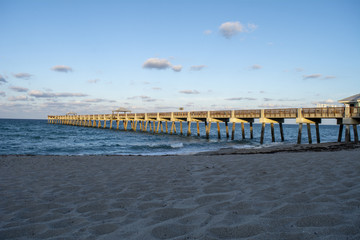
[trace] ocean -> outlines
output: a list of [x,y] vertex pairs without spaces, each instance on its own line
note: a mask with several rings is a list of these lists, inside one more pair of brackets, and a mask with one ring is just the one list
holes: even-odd
[[[192,124],[192,136],[186,136],[187,128],[187,124],[184,124],[184,135],[180,135],[179,130],[179,122],[176,127],[178,132],[172,135],[164,133],[143,132],[138,130],[135,132],[131,130],[125,131],[120,123],[120,130],[112,129],[94,128],[64,125],[50,124],[45,120],[5,119],[0,119],[0,155],[13,155],[17,154],[24,155],[156,155],[179,154],[191,154],[201,152],[218,150],[222,148],[256,148],[267,147],[282,144],[295,144],[297,140],[298,128],[298,124],[283,124],[285,141],[281,143],[280,138],[279,127],[275,123],[275,132],[276,142],[272,144],[270,125],[266,124],[264,144],[260,146],[260,140],[261,124],[254,123],[253,128],[254,139],[250,139],[249,124],[245,124],[245,129],[246,139],[242,139],[240,124],[236,124],[235,139],[231,141],[231,122],[229,125],[230,139],[226,139],[225,124],[221,124],[221,139],[218,139],[216,124],[212,124],[209,139],[205,137],[205,128],[204,123],[200,123],[200,137],[197,136],[196,129],[196,124]],[[339,126],[335,125],[320,125],[320,134],[321,142],[336,142]],[[307,130],[306,125],[303,127],[302,140],[302,144],[308,144]],[[315,127],[312,125],[312,135],[313,143],[316,143]]]

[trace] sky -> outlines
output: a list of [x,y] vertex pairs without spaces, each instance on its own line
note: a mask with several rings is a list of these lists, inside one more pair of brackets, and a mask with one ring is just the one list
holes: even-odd
[[72,111],[81,114],[106,114],[122,106],[134,112],[159,112],[178,111],[182,107],[185,111],[315,107],[319,104],[336,105],[338,100],[360,93],[360,1],[340,0],[243,0],[153,1],[65,0],[0,0],[0,118],[28,118],[43,119],[50,115],[62,115]]

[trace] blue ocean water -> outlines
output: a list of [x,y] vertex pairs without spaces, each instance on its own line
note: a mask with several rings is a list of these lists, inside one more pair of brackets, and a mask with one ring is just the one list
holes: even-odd
[[[246,140],[242,139],[240,123],[236,125],[235,140],[226,139],[225,124],[221,123],[221,139],[218,139],[216,124],[212,124],[210,138],[206,140],[204,123],[200,123],[200,137],[197,136],[196,129],[196,124],[192,124],[192,136],[186,136],[187,129],[187,125],[184,124],[184,135],[180,135],[179,131],[180,127],[178,122],[176,127],[178,132],[172,135],[164,133],[158,133],[135,131],[125,131],[120,123],[120,130],[112,129],[94,128],[64,125],[50,124],[45,120],[0,119],[0,155],[26,154],[33,155],[154,155],[177,154],[188,154],[206,151],[212,151],[224,148],[244,148],[267,147],[279,144],[293,144],[297,142],[298,125],[294,124],[283,124],[285,140],[284,143],[280,141],[279,127],[275,123],[275,130],[276,142],[272,144],[270,125],[266,125],[264,144],[260,145],[260,137],[261,125],[254,123],[254,138],[250,140],[249,124],[245,124],[245,128]],[[339,127],[336,125],[320,125],[320,132],[321,142],[336,142]],[[303,128],[302,141],[305,145],[308,143],[306,124]],[[312,125],[312,136],[313,142],[316,142],[315,131],[315,127]],[[231,124],[229,124],[230,138],[231,136]]]

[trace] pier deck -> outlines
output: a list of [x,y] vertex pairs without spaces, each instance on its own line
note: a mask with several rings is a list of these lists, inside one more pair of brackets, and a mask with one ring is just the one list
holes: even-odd
[[[310,124],[315,124],[317,142],[320,143],[319,125],[322,119],[336,119],[339,126],[339,133],[338,140],[340,143],[344,124],[346,126],[345,137],[345,142],[351,142],[350,130],[350,126],[353,125],[354,137],[354,141],[358,143],[357,125],[360,124],[360,107],[329,107],[325,108],[296,108],[274,109],[236,110],[211,111],[168,112],[146,113],[122,113],[104,114],[78,115],[73,113],[65,115],[48,115],[48,122],[51,124],[63,124],[87,127],[101,127],[106,128],[106,122],[110,122],[109,128],[113,128],[113,122],[116,122],[116,128],[119,129],[120,121],[124,125],[124,131],[128,129],[129,122],[132,130],[136,132],[138,124],[141,131],[147,131],[148,126],[153,133],[163,132],[163,126],[165,122],[165,133],[176,133],[175,121],[180,123],[180,133],[183,134],[183,122],[187,122],[187,135],[191,135],[190,127],[192,122],[197,124],[197,134],[200,135],[199,128],[199,122],[205,122],[206,137],[209,137],[210,128],[212,123],[217,123],[218,135],[220,139],[220,122],[224,122],[226,127],[226,136],[229,137],[228,123],[232,123],[232,134],[231,138],[234,139],[235,127],[236,123],[240,123],[242,128],[242,137],[245,139],[244,124],[250,124],[250,138],[253,138],[253,129],[252,125],[255,119],[259,119],[259,121],[262,125],[260,142],[263,143],[265,128],[265,124],[271,124],[271,129],[272,141],[275,141],[274,132],[274,124],[279,124],[281,139],[284,142],[284,137],[282,125],[285,119],[295,119],[299,126],[298,139],[297,143],[301,143],[302,125],[307,123],[308,141],[312,143]],[[170,132],[168,123],[171,123]]]

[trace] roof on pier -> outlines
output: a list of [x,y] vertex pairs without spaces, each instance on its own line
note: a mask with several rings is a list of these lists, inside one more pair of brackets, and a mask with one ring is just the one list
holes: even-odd
[[347,104],[351,103],[355,103],[360,102],[360,93],[343,99],[338,101],[341,103]]

